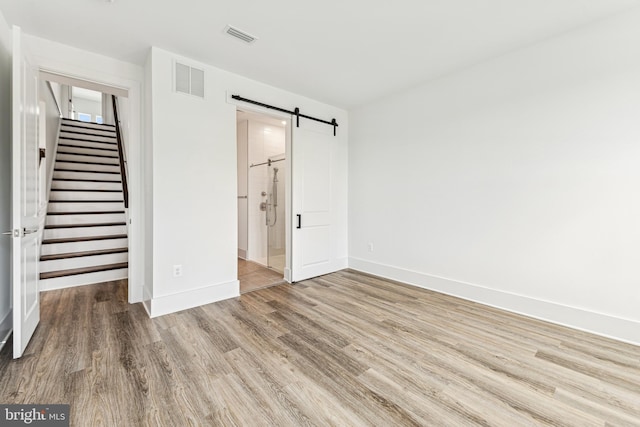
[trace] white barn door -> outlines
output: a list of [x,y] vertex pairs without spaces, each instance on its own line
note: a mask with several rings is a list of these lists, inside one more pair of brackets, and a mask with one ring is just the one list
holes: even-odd
[[292,223],[291,280],[295,282],[330,273],[346,267],[346,157],[346,150],[340,146],[340,139],[334,136],[332,126],[301,118],[299,127],[295,126],[295,116],[292,121],[292,142],[291,146],[292,168],[291,180],[292,190]]
[[37,74],[27,60],[23,50],[20,27],[13,27],[12,102],[12,237],[13,329],[13,358],[21,357],[39,322],[38,259],[39,255],[38,234],[38,165],[39,161],[38,130],[38,85]]

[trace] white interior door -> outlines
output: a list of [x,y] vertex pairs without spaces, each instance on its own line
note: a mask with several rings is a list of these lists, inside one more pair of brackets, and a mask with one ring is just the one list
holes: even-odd
[[300,127],[295,127],[295,117],[292,121],[292,142],[291,146],[292,166],[291,176],[292,194],[292,226],[291,277],[294,282],[333,272],[346,267],[346,255],[340,247],[346,247],[346,165],[346,151],[340,147],[340,140],[332,134],[334,127],[300,118]]
[[12,215],[13,232],[12,259],[13,305],[13,350],[14,358],[21,357],[39,321],[38,262],[39,247],[38,242],[38,164],[39,160],[38,133],[38,112],[37,75],[28,62],[22,48],[20,28],[14,26],[13,31],[12,97]]

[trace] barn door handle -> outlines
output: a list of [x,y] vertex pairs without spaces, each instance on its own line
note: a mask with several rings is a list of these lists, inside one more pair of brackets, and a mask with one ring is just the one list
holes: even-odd
[[297,214],[296,217],[297,215],[297,227],[296,227],[297,229],[301,229],[301,214]]

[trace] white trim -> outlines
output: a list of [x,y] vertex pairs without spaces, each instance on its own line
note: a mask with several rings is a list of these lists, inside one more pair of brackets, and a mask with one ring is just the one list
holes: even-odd
[[13,314],[13,310],[11,308],[4,318],[0,322],[0,351],[4,346],[13,330],[12,327]]
[[103,83],[80,77],[73,76],[65,73],[61,73],[43,68],[40,68],[39,73],[40,78],[46,80],[69,86],[79,87],[104,93],[116,95],[116,96],[126,98],[128,97],[128,89],[112,85],[108,85]]
[[143,300],[142,302],[143,306],[149,317],[151,317],[151,301],[152,297],[147,288],[145,287],[143,290]]
[[349,261],[349,267],[355,270],[461,298],[511,312],[542,320],[636,345],[640,345],[640,322],[630,319],[626,319],[556,303],[488,288],[476,285],[383,264],[376,263],[362,259],[351,257]]
[[[131,71],[126,71],[115,73],[111,70],[100,70],[92,66],[88,67],[65,57],[59,57],[55,54],[38,52],[33,56],[41,74],[61,78],[65,77],[73,80],[75,86],[84,87],[82,82],[92,85],[106,93],[110,93],[129,98],[129,150],[128,155],[129,161],[134,167],[128,170],[129,195],[130,199],[128,214],[129,248],[128,283],[128,303],[134,303],[143,301],[144,271],[144,246],[142,198],[144,193],[142,145],[145,139],[143,124],[143,106],[142,91],[143,77],[138,78],[131,75]],[[76,53],[81,52],[83,57],[94,58],[95,54],[64,45],[59,45]],[[97,54],[100,60],[115,61],[111,58],[103,57]],[[49,43],[47,39],[33,38]],[[52,42],[54,46],[58,48],[58,43]],[[126,64],[120,61],[118,67]]]
[[200,306],[207,304],[240,296],[239,289],[239,280],[209,286],[184,292],[153,298],[145,302],[145,307],[149,304],[150,317],[156,317]]

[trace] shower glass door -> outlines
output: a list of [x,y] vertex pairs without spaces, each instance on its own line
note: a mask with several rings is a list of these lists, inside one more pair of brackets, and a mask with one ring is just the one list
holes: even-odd
[[285,172],[286,163],[284,154],[269,158],[271,161],[268,167],[268,178],[269,176],[267,221],[268,247],[267,254],[269,267],[284,274],[285,262]]

